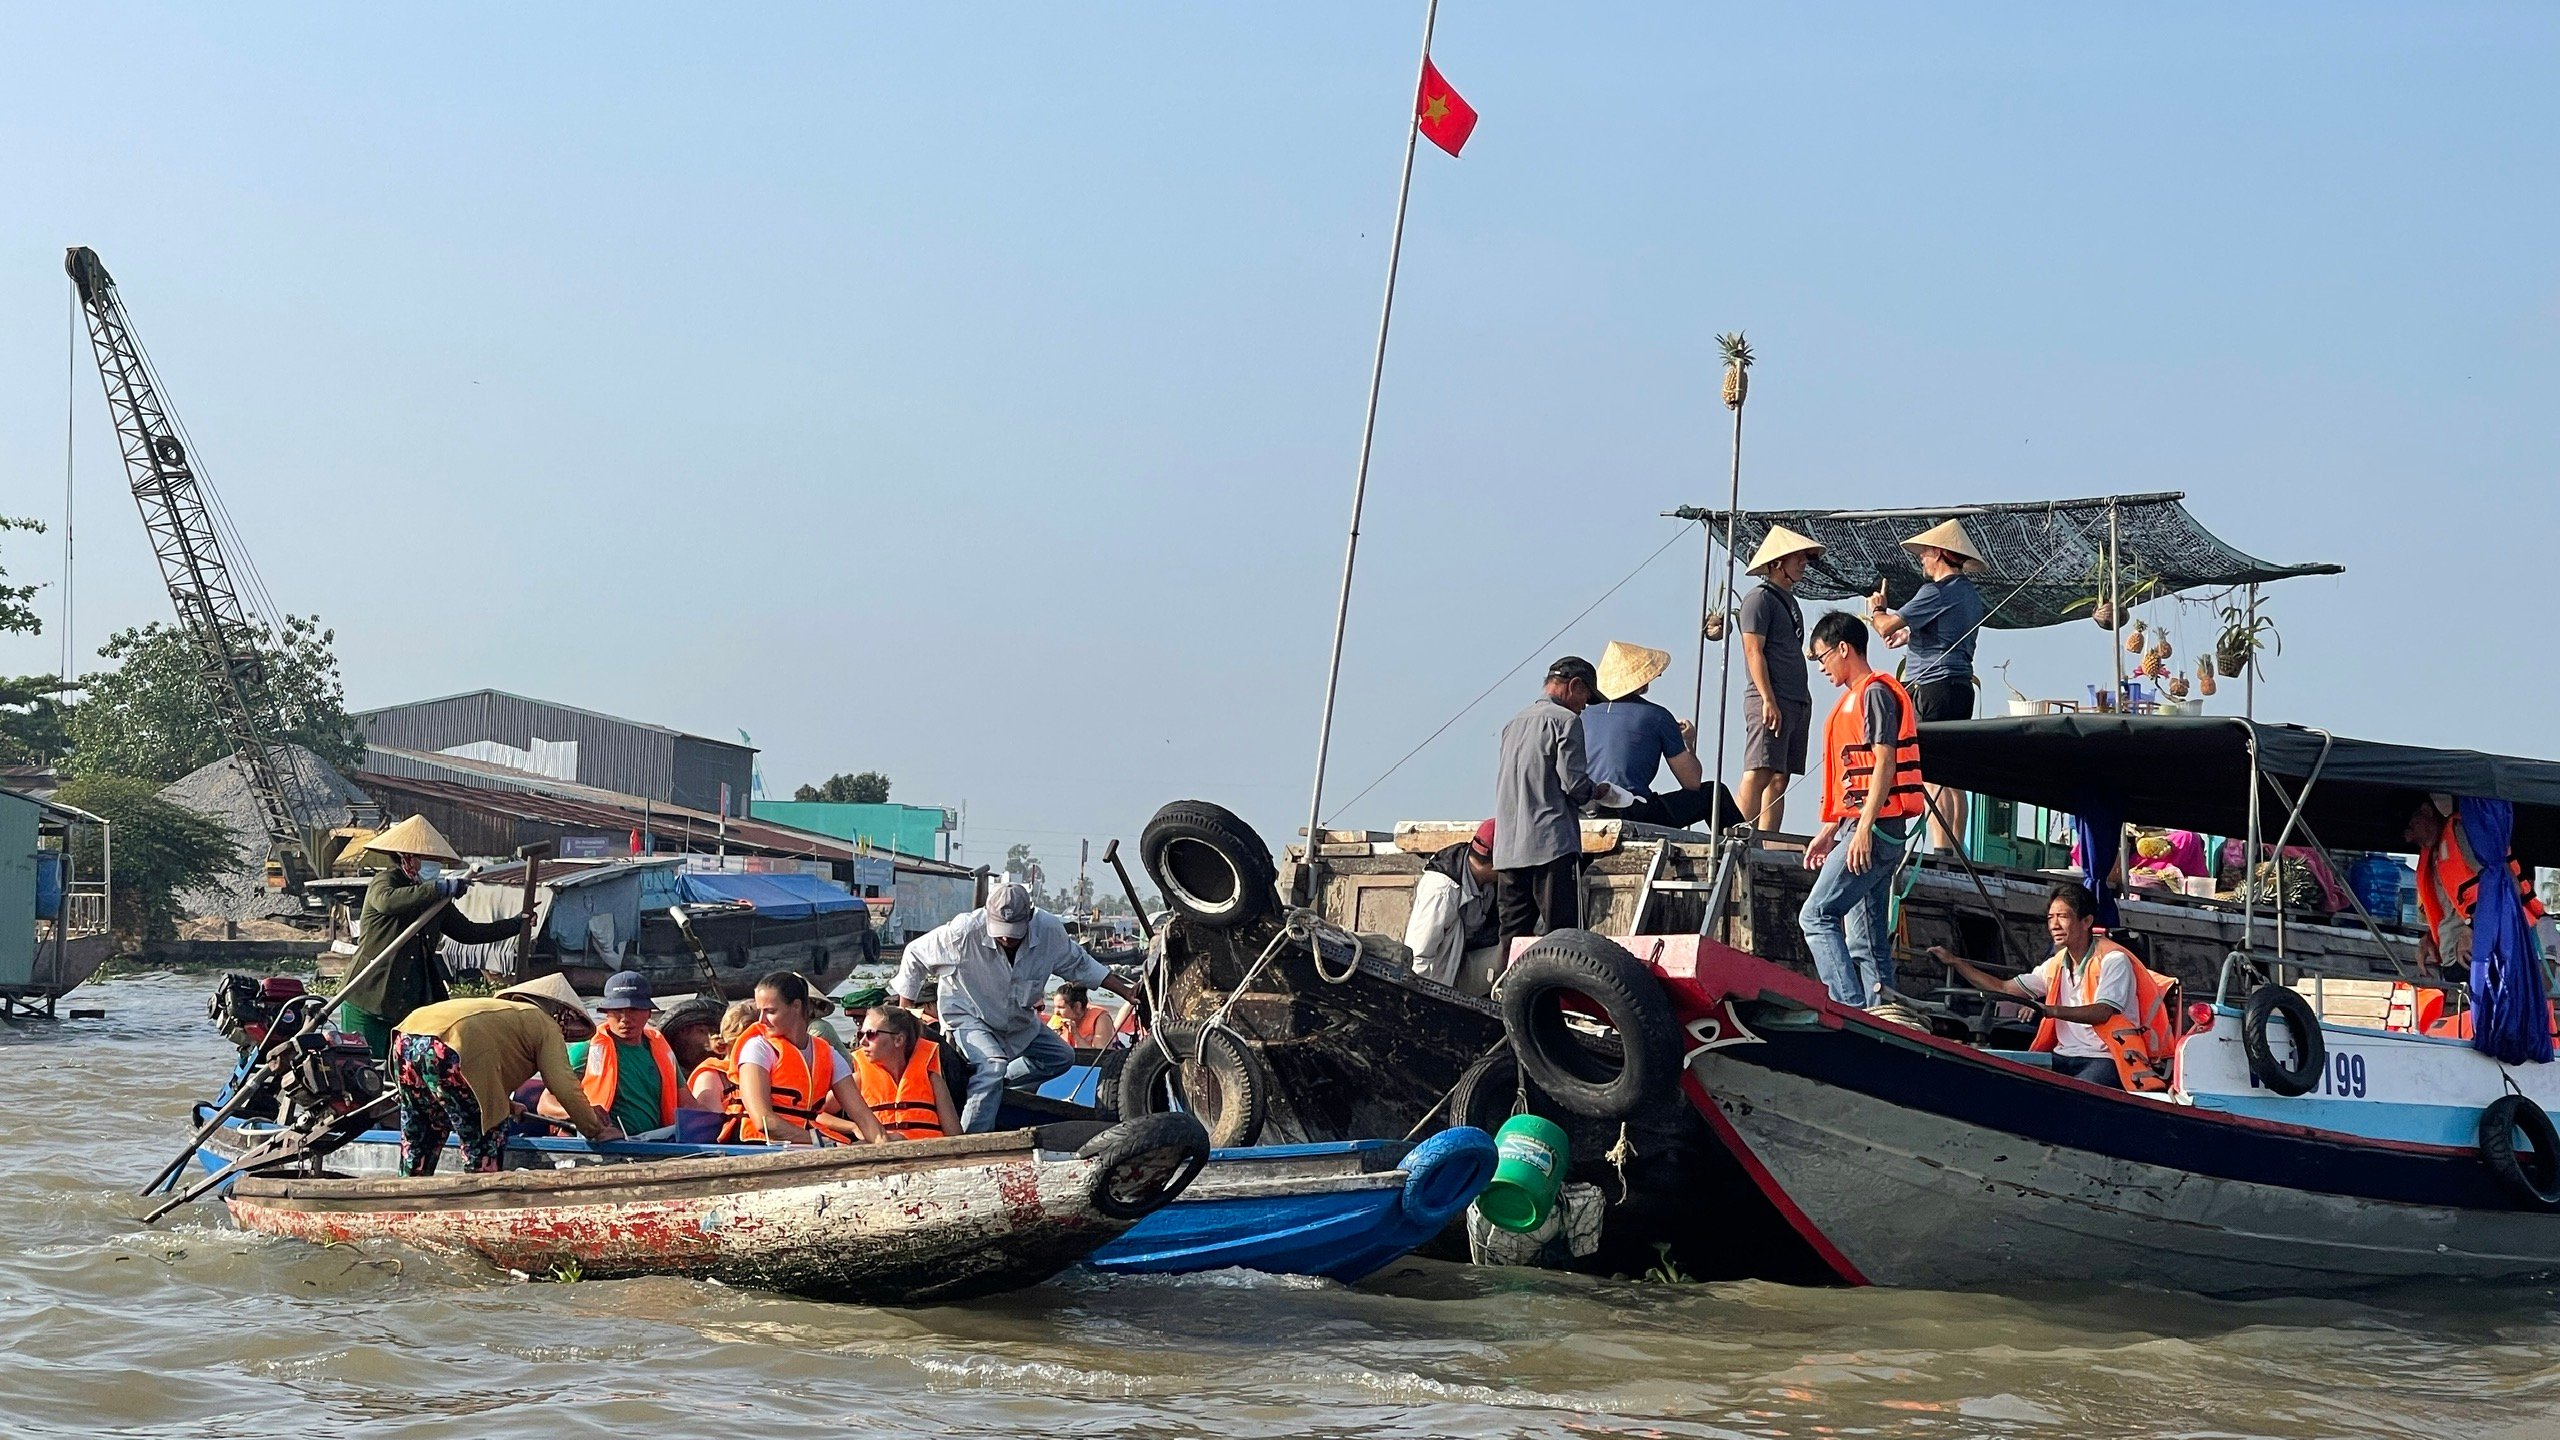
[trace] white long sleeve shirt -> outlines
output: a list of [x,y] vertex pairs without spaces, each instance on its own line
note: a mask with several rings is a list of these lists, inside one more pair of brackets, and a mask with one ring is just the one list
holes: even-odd
[[1034,1007],[1047,990],[1052,976],[1071,984],[1094,985],[1108,978],[1111,972],[1068,936],[1058,916],[1035,910],[1026,938],[1010,960],[988,934],[984,909],[973,909],[908,944],[891,988],[903,1000],[911,1002],[921,994],[928,979],[937,987],[937,1013],[946,1031],[975,1028],[993,1033],[1013,1056],[1024,1052],[1043,1027]]

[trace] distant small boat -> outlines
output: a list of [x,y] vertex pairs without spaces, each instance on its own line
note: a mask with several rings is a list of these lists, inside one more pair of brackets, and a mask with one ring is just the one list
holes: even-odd
[[[561,1166],[415,1178],[243,1178],[225,1196],[232,1218],[246,1229],[319,1243],[385,1240],[474,1256],[518,1273],[593,1278],[676,1275],[862,1304],[912,1304],[963,1300],[1032,1285],[1085,1258],[1182,1192],[1209,1157],[1206,1134],[1189,1116],[1160,1116],[1114,1125],[1087,1122],[890,1145],[702,1153],[701,1147],[607,1144]],[[217,1133],[204,1155],[218,1165],[263,1134],[254,1124]],[[330,1158],[379,1163],[385,1146],[361,1140]]]
[[1160,1210],[1094,1254],[1088,1264],[1108,1273],[1187,1273],[1231,1267],[1357,1282],[1437,1236],[1486,1187],[1497,1165],[1494,1141],[1482,1130],[1463,1127],[1440,1132],[1418,1145],[1384,1141],[1290,1145],[1220,1150],[1179,1202]]

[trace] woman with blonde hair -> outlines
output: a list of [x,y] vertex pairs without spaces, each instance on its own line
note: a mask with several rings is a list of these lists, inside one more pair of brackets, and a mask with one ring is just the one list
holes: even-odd
[[[737,1046],[757,1021],[758,1013],[754,1000],[739,1000],[728,1005],[712,1041],[711,1055],[694,1068],[686,1084],[695,1106],[716,1112],[726,1110],[735,1081],[734,1067]],[[720,1138],[723,1142],[735,1140],[735,1123],[723,1126]]]

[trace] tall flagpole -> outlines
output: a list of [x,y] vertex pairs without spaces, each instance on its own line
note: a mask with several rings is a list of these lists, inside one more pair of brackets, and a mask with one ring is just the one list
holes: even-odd
[[[1316,874],[1320,844],[1321,802],[1364,502],[1411,180],[1420,127],[1418,116],[1409,113],[1398,200],[1390,245],[1390,261],[1382,306],[1357,466],[1348,537],[1338,599],[1310,805],[1305,856],[1306,898],[1311,905],[1317,899]],[[1425,24],[1413,95],[1420,95],[1428,59],[1438,0],[1427,0]]]

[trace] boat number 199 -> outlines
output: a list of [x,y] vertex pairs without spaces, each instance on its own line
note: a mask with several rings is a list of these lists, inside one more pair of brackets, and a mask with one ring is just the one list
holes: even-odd
[[[2323,1068],[2316,1093],[2336,1098],[2367,1098],[2367,1059],[2360,1053],[2339,1053],[2332,1056]],[[2264,1088],[2253,1071],[2248,1079],[2252,1088]]]

